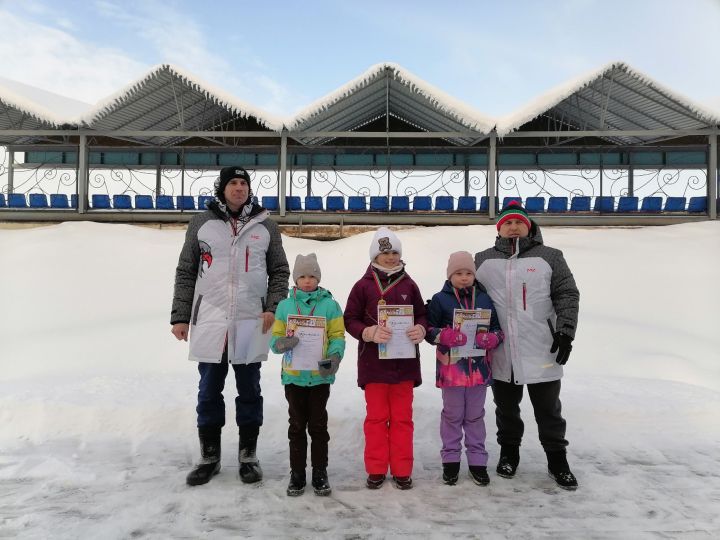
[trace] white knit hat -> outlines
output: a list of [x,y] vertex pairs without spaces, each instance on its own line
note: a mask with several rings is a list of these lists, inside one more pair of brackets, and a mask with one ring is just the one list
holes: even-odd
[[370,260],[374,261],[378,254],[385,252],[397,252],[402,258],[402,245],[395,233],[386,227],[380,227],[376,232],[372,240],[369,251]]

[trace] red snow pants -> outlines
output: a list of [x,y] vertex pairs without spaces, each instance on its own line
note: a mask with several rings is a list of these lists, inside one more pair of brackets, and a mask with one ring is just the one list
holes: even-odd
[[412,408],[414,381],[404,381],[397,384],[369,383],[365,386],[366,416],[364,424],[365,444],[364,460],[367,474],[387,474],[388,466],[392,475],[399,477],[411,476],[413,464],[413,431]]

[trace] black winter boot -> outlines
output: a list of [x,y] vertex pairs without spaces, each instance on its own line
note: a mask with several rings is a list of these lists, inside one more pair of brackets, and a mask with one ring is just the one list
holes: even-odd
[[485,486],[489,484],[490,479],[487,473],[487,466],[477,466],[469,465],[469,471],[470,475],[474,483],[481,486]]
[[221,448],[221,427],[216,427],[204,427],[198,428],[198,432],[201,450],[201,459],[199,463],[187,476],[186,481],[188,485],[193,486],[205,484],[215,475],[219,472],[220,468]]
[[519,446],[509,446],[503,445],[501,448],[501,453],[496,471],[499,476],[506,478],[513,478],[516,472],[519,462]]
[[291,471],[290,480],[286,491],[287,495],[293,497],[302,495],[304,492],[306,484],[306,474],[305,470],[301,471]]
[[259,432],[259,426],[241,426],[239,429],[239,450],[238,454],[239,468],[239,474],[243,483],[255,483],[261,481],[263,476],[262,470],[256,455],[257,440]]
[[548,463],[548,471],[549,475],[558,485],[560,487],[567,490],[576,490],[578,486],[577,480],[569,468],[565,450],[558,451],[546,452]]
[[460,462],[451,462],[447,463],[443,463],[443,482],[447,485],[455,485],[458,481],[460,466]]
[[315,494],[319,496],[326,496],[330,495],[332,490],[329,484],[326,468],[313,468],[312,475],[312,484]]

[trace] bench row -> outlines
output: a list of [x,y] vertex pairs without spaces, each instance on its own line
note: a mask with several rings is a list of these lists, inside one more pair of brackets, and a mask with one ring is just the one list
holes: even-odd
[[[638,197],[622,196],[617,199],[612,196],[577,196],[570,199],[566,197],[549,197],[546,204],[546,197],[529,197],[524,201],[526,210],[530,213],[598,212],[611,213],[641,212],[645,213],[676,212],[707,213],[707,197],[701,197],[666,197],[653,196],[643,198],[641,203]],[[398,212],[411,211],[410,196],[369,196],[369,206],[367,196],[351,196],[346,199],[342,196],[306,196],[304,208],[300,196],[290,196],[285,198],[288,211],[317,211]],[[192,196],[179,196],[161,195],[154,198],[149,195],[134,195],[134,205],[130,195],[113,195],[93,194],[90,201],[92,209],[141,210],[197,210],[205,208],[205,203],[213,196],[200,196],[196,199]],[[412,202],[412,211],[467,212],[487,213],[489,209],[489,197],[483,195],[478,203],[476,196],[461,196],[456,199],[451,196],[437,196],[434,200],[429,196],[414,196]],[[26,198],[24,194],[0,195],[0,207],[41,209],[45,208],[64,209],[77,208],[77,195],[51,194],[49,200],[45,194],[32,193]],[[271,211],[279,211],[279,196],[263,196],[261,202],[263,207]],[[503,197],[503,208],[511,201],[524,202],[518,197]]]

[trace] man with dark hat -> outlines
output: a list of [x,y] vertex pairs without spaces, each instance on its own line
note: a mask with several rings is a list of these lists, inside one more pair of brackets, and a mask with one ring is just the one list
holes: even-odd
[[572,274],[561,251],[544,245],[539,226],[531,220],[522,205],[514,201],[499,213],[497,221],[498,236],[494,246],[475,255],[476,277],[492,298],[505,339],[493,356],[493,393],[496,406],[497,439],[502,449],[496,471],[502,477],[513,478],[519,463],[519,450],[524,429],[519,406],[523,393],[523,384],[527,386],[538,427],[540,441],[546,453],[549,473],[559,486],[573,491],[579,485],[568,464],[566,454],[566,423],[561,414],[560,390],[563,367],[568,360],[576,330],[579,306],[579,293]]
[[171,316],[172,334],[179,340],[189,340],[190,359],[198,362],[200,377],[197,408],[197,423],[202,459],[186,478],[189,485],[206,484],[220,469],[221,430],[225,423],[225,407],[222,392],[228,370],[228,364],[232,364],[238,395],[235,400],[236,420],[239,430],[239,472],[243,483],[253,483],[262,480],[262,472],[256,454],[257,439],[263,420],[263,401],[260,385],[260,362],[267,359],[267,351],[259,351],[252,345],[261,331],[266,334],[273,324],[275,307],[287,294],[289,267],[277,224],[270,219],[268,211],[253,202],[249,173],[241,167],[226,167],[221,170],[215,185],[215,198],[207,204],[207,211],[193,217],[189,224],[177,267]]

